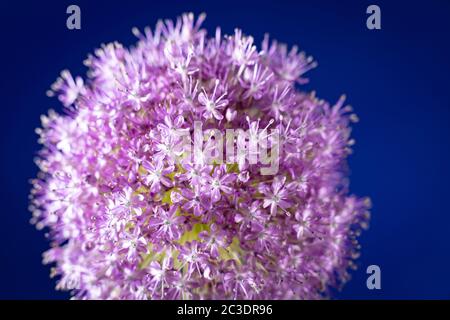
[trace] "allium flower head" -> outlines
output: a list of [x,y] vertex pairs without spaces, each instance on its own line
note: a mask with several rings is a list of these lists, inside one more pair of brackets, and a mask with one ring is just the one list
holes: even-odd
[[[316,299],[328,295],[328,288],[340,285],[348,279],[348,270],[357,254],[356,236],[367,221],[369,201],[348,195],[346,160],[352,144],[349,124],[355,117],[342,98],[334,106],[299,88],[307,81],[303,75],[317,64],[297,48],[290,49],[265,37],[259,50],[252,38],[237,30],[231,36],[223,36],[219,28],[211,38],[201,26],[204,16],[194,19],[193,14],[185,14],[175,21],[158,22],[154,30],[132,30],[139,40],[135,46],[128,49],[117,43],[104,44],[84,61],[89,69],[86,81],[64,70],[48,95],[56,95],[65,107],[63,115],[52,111],[42,118],[42,129],[37,130],[43,147],[37,162],[41,172],[33,182],[32,197],[33,222],[40,229],[47,228],[52,247],[44,255],[44,262],[55,264],[51,274],[59,276],[57,288],[70,291],[78,299]],[[222,133],[231,128],[249,130],[249,139],[238,137],[232,144],[246,151],[233,157],[231,162],[207,162],[202,154],[187,155],[184,142],[194,142],[192,133],[197,122],[204,130],[213,129]],[[267,140],[265,151],[274,146],[281,147],[273,174],[262,174],[263,163],[248,161],[257,155],[250,142],[256,136],[255,148]],[[214,152],[218,138],[206,134],[200,137],[205,152]]]

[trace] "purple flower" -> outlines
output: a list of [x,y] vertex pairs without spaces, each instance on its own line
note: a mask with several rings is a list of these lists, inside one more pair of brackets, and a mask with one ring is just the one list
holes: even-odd
[[164,258],[162,264],[156,261],[151,262],[148,267],[148,275],[152,277],[148,284],[149,290],[152,296],[156,296],[161,299],[165,298],[167,289],[171,288],[171,283],[174,277],[170,260],[169,258]]
[[286,177],[275,177],[270,189],[266,184],[260,184],[260,192],[264,194],[263,207],[264,208],[270,207],[270,214],[274,216],[277,212],[277,208],[281,208],[287,215],[291,215],[286,209],[291,206],[291,202],[288,200],[290,191],[289,190],[292,184],[285,186]]
[[209,210],[211,206],[211,202],[205,194],[201,193],[201,189],[198,187],[194,187],[193,190],[186,188],[181,190],[182,196],[185,197],[186,201],[183,206],[183,210],[190,211],[195,215],[193,216],[199,216],[203,214],[205,210]]
[[207,183],[208,183],[207,187],[201,191],[206,192],[206,194],[210,194],[211,199],[213,203],[218,202],[221,198],[221,193],[230,194],[233,192],[233,188],[230,186],[235,179],[235,174],[228,174],[224,173],[224,166],[217,166],[214,170],[211,176],[206,176]]
[[228,292],[232,292],[232,296],[229,298],[236,299],[252,299],[255,292],[254,288],[256,286],[254,281],[252,272],[248,271],[238,271],[236,272],[231,272],[224,275],[224,283],[226,288]]
[[213,166],[184,163],[183,166],[184,173],[180,174],[179,177],[180,181],[188,181],[190,186],[193,188],[197,188],[206,185],[206,177],[208,177],[212,169]]
[[174,120],[169,116],[167,114],[164,118],[164,122],[157,125],[158,129],[162,132],[162,135],[169,138],[170,139],[175,139],[185,132],[189,132],[189,129],[185,128],[183,130],[182,126],[184,123],[184,118],[181,116],[177,116]]
[[262,71],[261,70],[262,68],[257,64],[253,66],[253,70],[249,69],[245,69],[243,76],[242,86],[247,89],[247,90],[243,96],[243,98],[248,99],[250,96],[258,100],[262,97],[266,89],[265,86],[268,81],[272,78],[273,74],[270,69],[266,68]]
[[254,201],[249,208],[248,206],[241,203],[239,213],[236,214],[234,219],[236,223],[241,224],[241,230],[243,230],[257,226],[262,226],[269,219],[269,215],[263,210],[260,201]]
[[181,234],[184,220],[184,217],[178,215],[178,207],[172,206],[169,211],[165,211],[165,210],[159,207],[154,213],[154,217],[150,218],[148,225],[148,227],[156,229],[154,236],[166,238],[169,240],[174,240],[179,238]]
[[316,223],[319,219],[315,218],[310,207],[308,206],[302,210],[297,211],[295,215],[295,218],[297,222],[293,227],[296,232],[297,236],[299,239],[310,236],[314,234],[313,228],[315,227]]
[[191,241],[187,245],[180,249],[180,253],[178,258],[182,263],[182,267],[187,266],[187,274],[189,278],[193,276],[199,276],[203,278],[209,278],[210,269],[208,261],[208,256],[203,250],[201,245],[199,245],[197,241]]
[[216,224],[213,223],[210,228],[210,232],[206,231],[199,232],[199,238],[206,242],[204,246],[206,250],[209,250],[212,258],[219,258],[219,248],[224,248],[228,245],[226,234],[223,230],[219,229]]
[[208,96],[204,88],[203,88],[201,93],[199,94],[198,99],[199,103],[203,106],[202,110],[204,110],[202,114],[204,118],[209,119],[213,117],[218,120],[222,120],[223,118],[221,111],[223,109],[228,105],[229,101],[223,98],[226,96],[226,92],[216,98],[217,89],[219,85],[219,80],[216,80],[214,87],[213,92],[208,98]]
[[174,165],[169,165],[168,167],[164,167],[163,162],[160,160],[154,164],[145,160],[142,165],[147,172],[143,180],[145,185],[149,186],[151,192],[157,192],[161,190],[161,186],[170,187],[172,184],[171,180],[166,176],[174,171]]
[[84,81],[81,77],[77,77],[74,79],[68,70],[63,70],[61,73],[61,77],[57,79],[57,80],[52,86],[52,91],[49,91],[47,95],[52,96],[54,91],[60,91],[65,93],[59,96],[60,101],[62,102],[65,107],[69,106],[73,104],[77,99],[79,95],[85,93]]
[[[32,221],[38,229],[47,229],[52,246],[44,255],[44,263],[53,263],[52,274],[58,277],[57,289],[70,291],[75,299],[319,299],[330,294],[329,288],[345,282],[349,277],[348,268],[358,251],[356,236],[367,224],[370,201],[349,195],[346,171],[346,160],[352,144],[350,124],[355,117],[342,98],[332,105],[304,90],[305,73],[317,64],[302,52],[265,37],[260,48],[254,43],[254,39],[237,28],[232,36],[223,36],[219,27],[211,38],[201,26],[205,15],[184,14],[175,21],[159,21],[154,29],[132,30],[138,39],[136,46],[127,48],[116,42],[104,45],[87,58],[88,73],[85,80],[64,70],[48,93],[61,101],[67,111],[60,114],[52,111],[42,117],[42,128],[37,130],[42,149],[36,162],[42,172],[32,182],[31,203]],[[197,141],[192,135],[198,120],[204,129],[226,134],[227,129],[241,129],[247,132],[232,138],[233,156],[224,163],[218,158],[211,164],[207,155],[220,156],[218,135],[203,136],[201,152],[195,147],[192,157],[185,143]],[[275,143],[280,147],[277,171],[271,175],[262,175],[259,149],[272,154]],[[279,140],[271,129],[277,129]]]
[[126,258],[130,261],[135,261],[139,258],[139,254],[146,251],[147,243],[147,239],[143,237],[141,231],[138,227],[134,227],[133,233],[124,233],[124,235],[120,242],[122,242],[120,246],[126,254]]

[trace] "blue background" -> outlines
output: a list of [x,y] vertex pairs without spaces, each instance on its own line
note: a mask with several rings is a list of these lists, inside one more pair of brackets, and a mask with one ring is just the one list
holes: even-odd
[[[39,124],[39,116],[51,108],[62,110],[56,99],[48,99],[44,94],[63,68],[68,68],[74,75],[84,75],[83,59],[102,43],[116,40],[127,45],[136,42],[130,31],[133,27],[153,26],[158,18],[173,18],[184,11],[207,12],[206,28],[211,32],[219,25],[229,34],[238,26],[260,41],[265,32],[270,32],[271,36],[290,45],[297,44],[319,62],[319,67],[308,73],[311,82],[307,88],[317,90],[319,96],[334,102],[344,92],[362,121],[354,126],[355,152],[350,158],[352,192],[362,196],[369,195],[373,202],[371,226],[360,238],[363,250],[352,279],[341,292],[336,293],[337,299],[407,299],[450,299],[450,229],[449,194],[450,80],[450,1],[423,1],[409,4],[405,1],[373,1],[382,8],[382,30],[371,31],[366,28],[366,8],[372,1],[275,1],[271,2],[223,1],[167,1],[159,3],[155,1],[34,1],[18,0],[0,4],[1,43],[0,76],[1,81],[0,116],[0,151],[0,298],[65,299],[69,294],[54,291],[55,281],[49,278],[49,267],[41,265],[41,253],[49,246],[42,233],[29,224],[30,214],[27,210],[29,179],[35,177],[37,170],[32,160],[39,148],[34,130]],[[66,30],[66,9],[69,4],[79,4],[82,14],[82,31]],[[380,265],[382,273],[382,289],[370,291],[366,287],[366,267],[372,264]]]

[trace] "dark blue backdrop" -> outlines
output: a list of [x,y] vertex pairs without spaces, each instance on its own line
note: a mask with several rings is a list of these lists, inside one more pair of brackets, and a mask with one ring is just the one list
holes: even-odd
[[[54,280],[49,279],[49,267],[41,265],[41,254],[48,246],[43,234],[28,223],[31,214],[27,210],[28,180],[36,175],[33,158],[39,148],[34,130],[39,124],[39,116],[49,108],[61,109],[56,100],[47,98],[45,92],[63,68],[67,68],[81,76],[85,71],[82,62],[86,55],[102,43],[117,40],[127,45],[135,41],[130,31],[133,26],[153,26],[158,18],[173,18],[184,11],[207,12],[208,16],[205,25],[212,32],[217,25],[229,34],[236,26],[260,40],[265,32],[290,45],[297,44],[316,58],[320,66],[308,74],[311,80],[309,87],[316,89],[320,97],[334,101],[344,92],[362,121],[354,126],[355,154],[350,157],[352,192],[362,196],[369,195],[374,203],[370,229],[361,236],[362,256],[358,261],[359,269],[337,298],[414,298],[450,298],[450,243],[449,176],[450,98],[449,90],[450,64],[450,1],[422,1],[410,4],[406,1],[298,1],[294,2],[198,1],[190,3],[186,1],[124,1],[118,4],[111,1],[16,1],[5,4],[3,0],[0,9],[1,36],[0,65],[1,92],[0,223],[0,298],[67,298],[69,294],[54,291]],[[382,13],[382,31],[369,31],[365,26],[367,6],[372,3],[380,5]],[[69,31],[66,27],[66,9],[69,4],[79,4],[82,14],[82,31]],[[366,288],[366,267],[372,264],[380,265],[382,273],[382,290],[372,292]]]

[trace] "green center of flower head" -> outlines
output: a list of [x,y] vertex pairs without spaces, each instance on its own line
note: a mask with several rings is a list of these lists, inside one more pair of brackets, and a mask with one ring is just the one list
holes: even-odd
[[[225,261],[230,259],[235,260],[238,264],[242,264],[242,255],[244,252],[240,245],[240,240],[236,237],[234,237],[229,245],[225,247],[218,247],[219,256],[218,258]],[[203,242],[199,235],[204,231],[210,232],[211,223],[201,223],[199,222],[194,224],[190,230],[184,232],[177,241],[180,245],[186,246],[193,241]],[[166,255],[164,252],[158,254],[152,251],[151,245],[149,246],[148,253],[144,255],[139,267],[144,270],[153,261],[162,262]],[[162,202],[170,205],[174,205],[171,199],[171,193],[176,191],[175,189],[171,189],[162,194]],[[182,260],[178,259],[179,251],[175,250],[172,254],[174,258],[174,268],[181,268],[185,265]],[[166,226],[173,224],[168,220],[166,220],[162,223]],[[210,239],[212,244],[217,242],[214,236]],[[229,171],[237,169],[233,166],[230,166]],[[179,210],[178,215],[187,215]],[[141,192],[146,193],[145,189],[141,190]]]
[[[241,258],[243,251],[240,245],[239,239],[236,237],[234,237],[230,245],[226,247],[222,248],[223,247],[218,248],[219,254],[219,258],[225,261],[230,259],[235,260],[238,264],[242,264]],[[186,245],[193,241],[201,241],[199,234],[203,231],[210,231],[210,226],[207,224],[197,223],[194,224],[192,229],[183,233],[178,242],[181,245]],[[165,257],[165,253],[156,254],[152,251],[150,246],[149,253],[144,256],[139,268],[144,269],[153,261],[161,262]],[[185,265],[182,260],[178,260],[179,252],[177,251],[171,251],[174,258],[174,268],[179,269]]]

